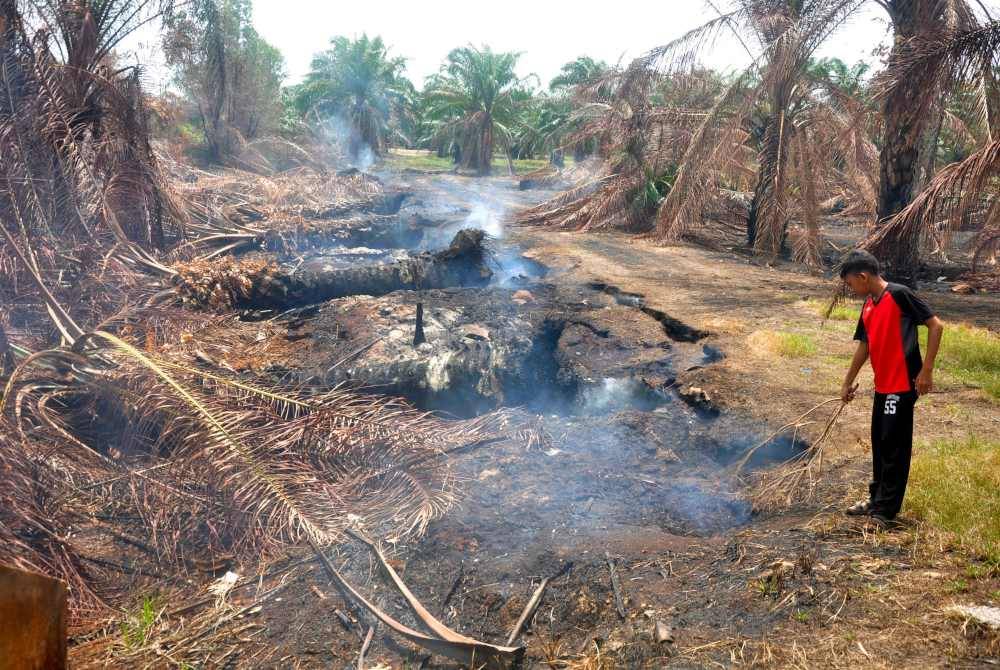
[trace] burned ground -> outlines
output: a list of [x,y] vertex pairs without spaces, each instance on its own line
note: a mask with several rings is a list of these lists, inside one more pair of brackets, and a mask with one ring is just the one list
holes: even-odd
[[[996,655],[996,636],[951,621],[943,609],[958,594],[947,587],[967,570],[968,558],[942,547],[915,523],[889,536],[840,517],[838,509],[864,482],[866,408],[855,402],[835,429],[833,456],[809,498],[790,509],[758,505],[733,475],[733,462],[769,432],[835,392],[841,331],[823,331],[832,357],[821,367],[772,358],[752,345],[755,331],[818,321],[802,300],[826,298],[828,283],[809,274],[747,263],[745,258],[683,246],[653,248],[616,235],[586,235],[500,228],[493,282],[487,287],[399,291],[379,297],[349,296],[261,320],[197,319],[169,345],[208,370],[252,371],[309,388],[360,382],[381,393],[401,394],[423,408],[463,416],[514,406],[509,420],[530,426],[530,437],[451,454],[463,502],[416,540],[389,542],[392,564],[426,606],[450,626],[481,641],[502,644],[541,578],[552,578],[525,642],[528,667],[698,667],[747,664],[810,667],[978,665]],[[163,574],[141,539],[125,535],[94,553],[127,569],[131,593],[155,595],[160,612],[147,645],[130,649],[115,627],[78,634],[72,652],[78,665],[233,667],[338,667],[354,664],[371,619],[335,588],[312,552],[301,550],[266,566],[243,566],[224,556],[211,565],[191,560],[183,574]],[[476,218],[488,224],[531,196],[502,180],[490,180],[490,191],[459,177],[407,177],[408,198],[398,216],[423,217],[423,243],[433,245]],[[366,552],[349,543],[339,548],[336,565],[388,612],[401,609]],[[378,626],[367,659],[396,667],[455,667],[407,646]],[[994,297],[939,295],[941,315],[997,327]],[[785,436],[752,465],[764,470],[802,447]],[[929,432],[951,432],[944,409],[932,397],[921,420]],[[995,426],[998,410],[970,390],[952,389]],[[242,576],[225,599],[204,590],[229,569]],[[988,577],[965,586],[965,599],[988,599],[997,581]],[[425,343],[414,345],[417,304],[422,305]],[[671,629],[668,641],[655,641],[656,622]],[[618,612],[612,570],[619,584],[622,612]]]

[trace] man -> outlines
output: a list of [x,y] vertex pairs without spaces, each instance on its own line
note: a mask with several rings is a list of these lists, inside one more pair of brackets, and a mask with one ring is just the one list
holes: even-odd
[[[870,357],[874,375],[875,392],[871,428],[873,479],[869,487],[870,499],[853,505],[845,513],[854,516],[869,516],[883,527],[889,527],[901,508],[908,478],[912,447],[913,409],[918,396],[928,393],[933,389],[933,368],[943,331],[943,324],[926,303],[905,286],[888,282],[881,277],[878,260],[867,251],[855,250],[846,255],[839,275],[855,294],[866,298],[854,336],[858,344],[841,390],[841,398],[845,403],[853,400],[858,387],[854,382],[865,361]],[[922,361],[917,338],[917,325],[926,325],[929,331],[926,358]]]

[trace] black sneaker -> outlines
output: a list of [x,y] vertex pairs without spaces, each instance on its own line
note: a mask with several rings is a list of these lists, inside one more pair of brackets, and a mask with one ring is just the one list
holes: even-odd
[[871,501],[863,501],[855,504],[845,510],[845,514],[849,516],[867,516],[871,514]]

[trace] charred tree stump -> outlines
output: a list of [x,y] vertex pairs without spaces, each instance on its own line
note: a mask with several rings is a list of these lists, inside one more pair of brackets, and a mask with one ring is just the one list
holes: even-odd
[[413,346],[418,346],[426,341],[423,325],[423,306],[422,302],[418,302],[416,306],[416,320],[414,337],[413,342]]

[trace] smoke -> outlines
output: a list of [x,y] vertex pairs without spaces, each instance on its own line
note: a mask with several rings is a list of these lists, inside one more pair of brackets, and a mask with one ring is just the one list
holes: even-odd
[[504,233],[503,218],[507,211],[495,201],[479,200],[473,203],[471,211],[461,224],[461,228],[479,228],[495,239],[503,239]]
[[375,162],[375,154],[371,147],[349,121],[339,114],[335,114],[324,119],[321,124],[319,130],[324,139],[336,148],[343,157],[347,167],[353,167],[363,172],[368,172]]
[[666,398],[656,392],[645,384],[633,378],[609,378],[603,378],[599,384],[584,387],[580,392],[578,405],[580,414],[589,415],[602,415],[629,409],[648,411],[666,402]]

